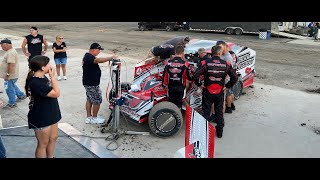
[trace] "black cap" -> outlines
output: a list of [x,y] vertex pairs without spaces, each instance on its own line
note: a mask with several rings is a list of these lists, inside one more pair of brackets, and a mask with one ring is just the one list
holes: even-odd
[[104,48],[103,48],[97,43],[92,43],[90,47],[90,49],[97,49],[104,50]]
[[10,40],[8,39],[3,39],[5,40],[1,40],[0,44],[6,43],[7,44],[12,44]]

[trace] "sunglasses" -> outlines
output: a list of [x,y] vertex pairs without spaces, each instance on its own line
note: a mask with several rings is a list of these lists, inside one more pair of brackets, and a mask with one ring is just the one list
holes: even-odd
[[57,38],[60,39],[65,39],[63,38]]

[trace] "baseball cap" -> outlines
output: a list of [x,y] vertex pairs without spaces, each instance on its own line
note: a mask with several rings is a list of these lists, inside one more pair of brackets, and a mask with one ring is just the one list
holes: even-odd
[[10,40],[8,39],[3,39],[5,40],[1,40],[0,43],[1,44],[5,43],[8,44],[12,44]]
[[198,50],[198,54],[200,54],[206,51],[205,50],[204,48],[199,48]]
[[92,43],[90,47],[90,49],[97,49],[104,50],[104,48],[102,48],[100,44],[96,43]]
[[190,42],[188,41],[190,41],[190,37],[186,36],[184,39],[184,41]]
[[216,45],[222,45],[220,44],[224,45],[227,45],[225,41],[219,40],[216,42]]

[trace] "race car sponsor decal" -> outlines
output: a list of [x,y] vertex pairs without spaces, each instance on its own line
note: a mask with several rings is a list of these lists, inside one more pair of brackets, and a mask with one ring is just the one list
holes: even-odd
[[183,70],[176,68],[171,68],[168,70],[172,73],[179,73]]
[[140,75],[142,73],[142,69],[141,68],[137,68],[136,73],[136,75]]
[[255,59],[255,57],[253,56],[250,57],[250,52],[248,52],[244,54],[238,56],[238,61],[239,61],[236,65],[236,69],[239,70],[244,68],[248,66],[253,64]]
[[[189,146],[189,147],[185,149],[185,157],[188,158],[213,158],[214,156],[215,133],[215,127],[207,121],[197,112],[189,106],[187,104],[186,109],[186,120],[185,147]],[[188,145],[190,145],[193,144],[193,147]]]

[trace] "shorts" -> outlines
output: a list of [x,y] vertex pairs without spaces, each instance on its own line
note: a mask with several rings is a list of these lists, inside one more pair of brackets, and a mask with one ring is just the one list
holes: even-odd
[[63,57],[65,58],[54,58],[55,63],[56,65],[61,64],[66,64],[67,62],[67,57]]
[[226,96],[232,96],[230,95],[234,94],[234,87],[229,88],[226,92]]
[[31,129],[37,130],[41,130],[40,131],[45,129],[50,126],[44,126],[46,127],[37,128],[37,127]]
[[93,104],[98,105],[102,103],[102,95],[101,90],[99,86],[88,86],[84,85],[84,87],[86,90],[86,92],[87,100]]

